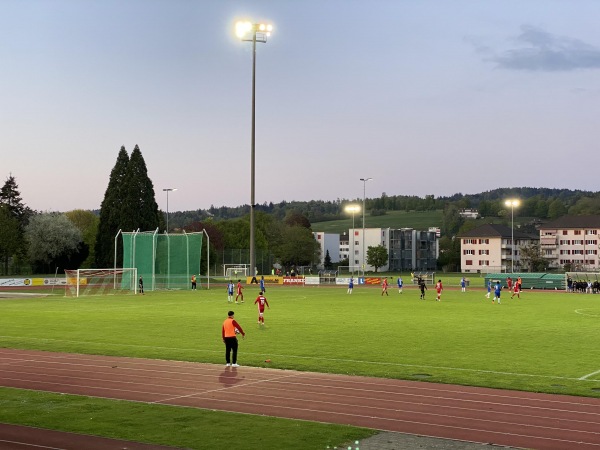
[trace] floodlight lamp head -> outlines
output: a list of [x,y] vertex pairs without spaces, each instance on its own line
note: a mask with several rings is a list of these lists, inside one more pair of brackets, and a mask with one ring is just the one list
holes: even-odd
[[238,38],[242,38],[247,35],[250,31],[252,31],[253,26],[252,26],[251,22],[245,21],[238,21],[236,24],[236,34]]

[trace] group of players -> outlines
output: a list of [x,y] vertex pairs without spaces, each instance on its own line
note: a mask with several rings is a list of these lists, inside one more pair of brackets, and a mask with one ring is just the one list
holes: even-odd
[[[259,284],[260,286],[260,291],[258,296],[254,302],[258,307],[258,324],[264,326],[264,312],[265,306],[270,309],[269,303],[264,295],[266,291],[264,277],[261,277]],[[235,301],[235,304],[244,303],[243,287],[241,281],[239,279],[235,288],[236,293],[235,300],[234,300],[233,296],[234,292],[234,285],[232,280],[229,280],[227,288],[228,299],[228,303],[232,303]],[[238,303],[238,298],[240,300]]]
[[[516,295],[519,299],[522,288],[522,281],[520,276],[514,283],[511,277],[507,277],[507,287],[511,295],[511,300]],[[501,303],[501,293],[502,287],[499,280],[493,287],[491,280],[488,280],[486,298],[490,298],[492,287],[494,291],[494,296],[491,302],[496,302]],[[416,277],[417,285],[420,291],[420,299],[425,301],[425,291],[428,290],[425,281],[420,277]],[[443,289],[443,284],[440,278],[435,286],[436,294],[436,301],[441,301],[441,296]],[[389,296],[388,289],[388,279],[386,276],[383,280],[381,285],[382,289],[381,295]],[[352,295],[354,283],[354,279],[352,276],[349,281],[347,293]],[[398,277],[397,282],[398,290],[401,295],[403,292],[403,281],[401,277]],[[466,280],[463,276],[460,283],[461,289],[462,292],[466,292]]]

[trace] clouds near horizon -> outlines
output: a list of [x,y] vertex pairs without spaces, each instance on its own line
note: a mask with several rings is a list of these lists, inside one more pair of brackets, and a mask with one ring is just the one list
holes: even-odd
[[[600,69],[600,48],[594,46],[574,38],[555,35],[542,29],[528,25],[522,25],[520,34],[513,39],[515,47],[487,57],[487,61],[495,63],[498,68],[513,70],[557,72],[572,71],[582,69]],[[494,52],[488,48],[479,48],[483,52]]]

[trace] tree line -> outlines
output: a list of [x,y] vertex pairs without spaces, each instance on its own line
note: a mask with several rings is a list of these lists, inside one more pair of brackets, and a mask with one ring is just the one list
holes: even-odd
[[[96,211],[76,210],[65,213],[43,213],[31,210],[22,199],[14,176],[10,173],[0,191],[0,257],[2,274],[52,273],[57,269],[114,267],[115,236],[119,230],[127,231],[165,229],[165,213],[158,209],[155,192],[140,149],[136,144],[130,156],[123,145],[118,153],[100,209]],[[460,260],[460,242],[454,236],[481,224],[481,220],[509,221],[511,211],[504,204],[505,198],[520,197],[519,217],[528,217],[532,221],[520,225],[522,231],[535,233],[536,223],[566,215],[600,215],[600,193],[575,190],[521,187],[517,188],[503,188],[470,195],[457,194],[448,197],[388,195],[384,193],[378,198],[365,199],[366,211],[371,215],[380,215],[393,210],[417,211],[444,210],[441,231],[439,266],[456,270]],[[362,199],[338,199],[334,201],[286,201],[256,205],[256,235],[257,263],[269,267],[275,262],[285,266],[311,265],[318,260],[318,247],[312,235],[311,223],[345,218],[344,206],[350,202],[362,202]],[[187,232],[206,230],[210,237],[210,260],[225,262],[227,249],[249,249],[249,204],[236,207],[211,207],[207,210],[171,212],[169,216],[170,231]],[[459,212],[466,208],[477,208],[483,219],[476,221],[463,218]],[[122,264],[122,248],[117,240],[117,265]]]

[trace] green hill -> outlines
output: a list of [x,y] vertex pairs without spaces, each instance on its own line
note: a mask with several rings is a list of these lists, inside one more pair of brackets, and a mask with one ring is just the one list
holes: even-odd
[[[440,227],[442,223],[443,210],[437,210],[435,211],[387,211],[386,215],[372,216],[367,212],[365,219],[365,227],[370,228],[412,228],[420,230],[425,230],[431,227]],[[352,217],[350,214],[349,217],[341,220],[337,220],[311,223],[312,230],[316,232],[338,233],[342,233],[352,227]],[[362,228],[362,214],[356,214],[354,220],[355,228]]]

